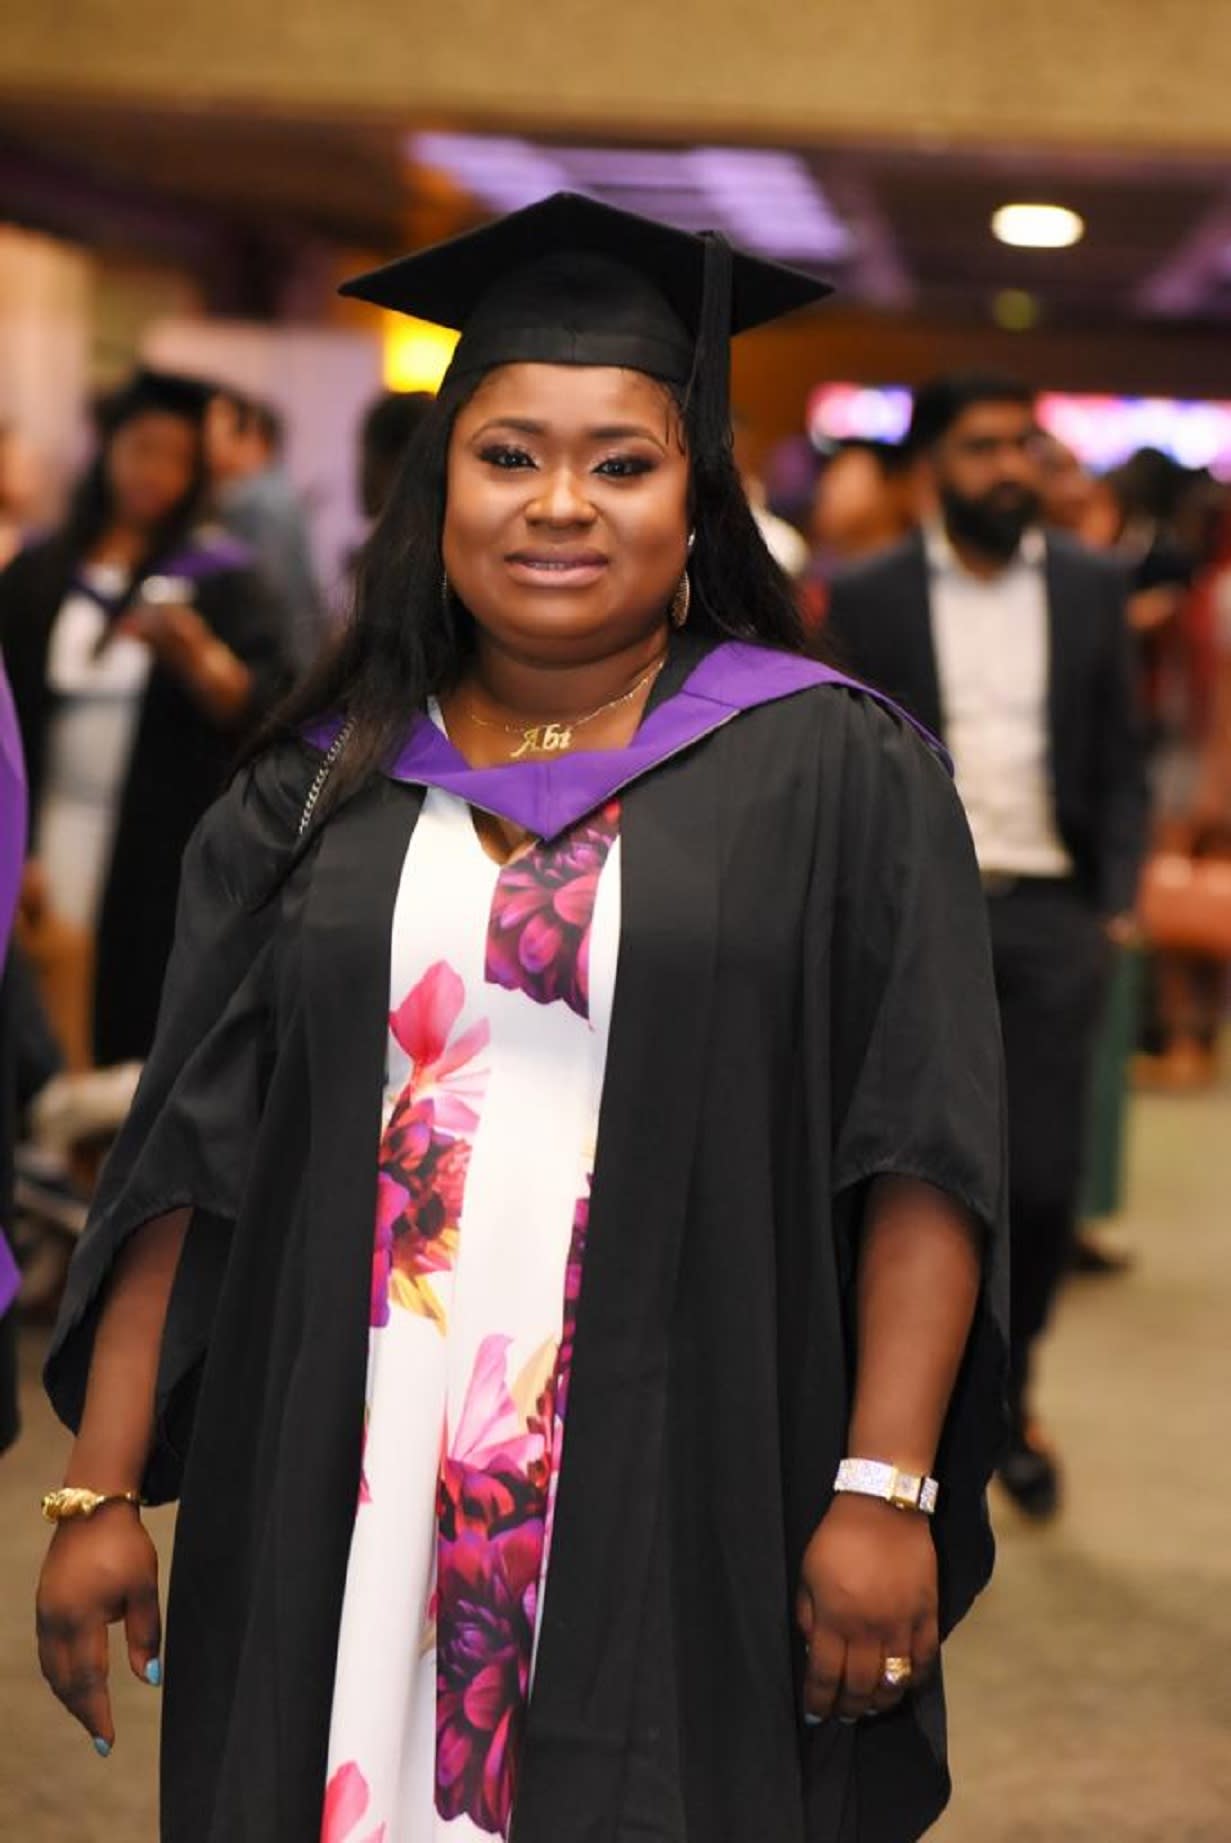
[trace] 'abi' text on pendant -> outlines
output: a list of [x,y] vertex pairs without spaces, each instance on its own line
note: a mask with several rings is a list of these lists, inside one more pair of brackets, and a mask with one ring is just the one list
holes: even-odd
[[572,747],[572,730],[570,726],[553,723],[528,727],[523,733],[523,738],[519,746],[512,751],[511,759],[516,760],[529,754],[562,752]]

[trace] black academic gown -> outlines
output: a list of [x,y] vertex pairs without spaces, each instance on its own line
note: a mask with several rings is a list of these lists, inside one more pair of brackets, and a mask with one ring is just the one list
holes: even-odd
[[[221,789],[246,727],[256,721],[291,681],[286,614],[256,571],[228,560],[195,582],[195,605],[204,620],[253,673],[253,696],[244,726],[227,728],[209,718],[174,674],[155,662],[145,691],[125,781],[98,922],[92,1047],[99,1066],[144,1057],[153,1037],[159,997],[172,943],[180,861],[194,826]],[[47,735],[56,700],[47,683],[47,658],[52,629],[72,578],[71,561],[56,540],[28,546],[0,574],[0,637],[22,732],[34,823],[30,851],[38,854],[37,814],[43,786]]]
[[[999,1435],[1006,1298],[1000,1054],[981,893],[963,817],[946,773],[915,734],[866,698],[825,687],[748,711],[623,792],[622,937],[553,1548],[513,1828],[516,1843],[902,1843],[932,1822],[947,1798],[943,1698],[937,1682],[876,1723],[804,1727],[793,1600],[803,1548],[830,1501],[851,1398],[854,1258],[865,1188],[877,1172],[905,1172],[939,1185],[967,1204],[989,1235],[984,1293],[937,1466],[944,1485],[937,1522],[945,1628],[964,1613],[992,1566],[984,1490]],[[163,1843],[311,1843],[320,1823],[337,1633],[358,1486],[393,901],[423,792],[382,777],[338,812],[292,869],[297,825],[319,756],[290,742],[249,769],[202,824],[185,865],[178,934],[155,1050],[75,1261],[46,1376],[55,1406],[71,1426],[80,1416],[100,1290],[126,1237],[150,1216],[184,1203],[194,1208],[163,1347],[149,1494],[182,1498],[169,1609],[163,1742]]]

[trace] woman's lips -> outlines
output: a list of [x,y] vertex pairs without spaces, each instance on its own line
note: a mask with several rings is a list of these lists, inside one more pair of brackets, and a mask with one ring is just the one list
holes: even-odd
[[608,566],[608,559],[601,553],[590,551],[566,552],[526,552],[512,553],[507,560],[508,569],[517,581],[542,588],[574,588],[592,583],[600,577]]

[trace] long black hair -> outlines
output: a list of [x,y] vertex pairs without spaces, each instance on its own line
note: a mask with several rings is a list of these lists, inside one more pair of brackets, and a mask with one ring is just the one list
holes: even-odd
[[[247,752],[249,757],[325,713],[345,715],[348,735],[315,811],[322,817],[365,783],[397,751],[412,715],[458,681],[474,649],[474,622],[455,595],[446,590],[442,546],[449,447],[455,420],[479,386],[481,376],[447,379],[409,446],[386,507],[359,557],[352,606],[341,636],[277,711]],[[713,637],[749,641],[796,652],[804,649],[805,637],[789,581],[768,551],[746,498],[729,444],[718,449],[691,441],[689,408],[679,392],[670,390],[690,445],[690,512],[696,540],[689,568],[692,584],[690,627]]]

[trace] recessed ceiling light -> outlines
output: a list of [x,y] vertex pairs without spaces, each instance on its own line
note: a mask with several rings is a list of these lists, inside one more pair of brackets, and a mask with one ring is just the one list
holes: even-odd
[[1001,242],[1015,247],[1045,249],[1067,248],[1079,242],[1085,233],[1085,223],[1077,213],[1062,206],[1034,203],[1016,203],[1003,206],[994,213],[991,223],[993,233]]

